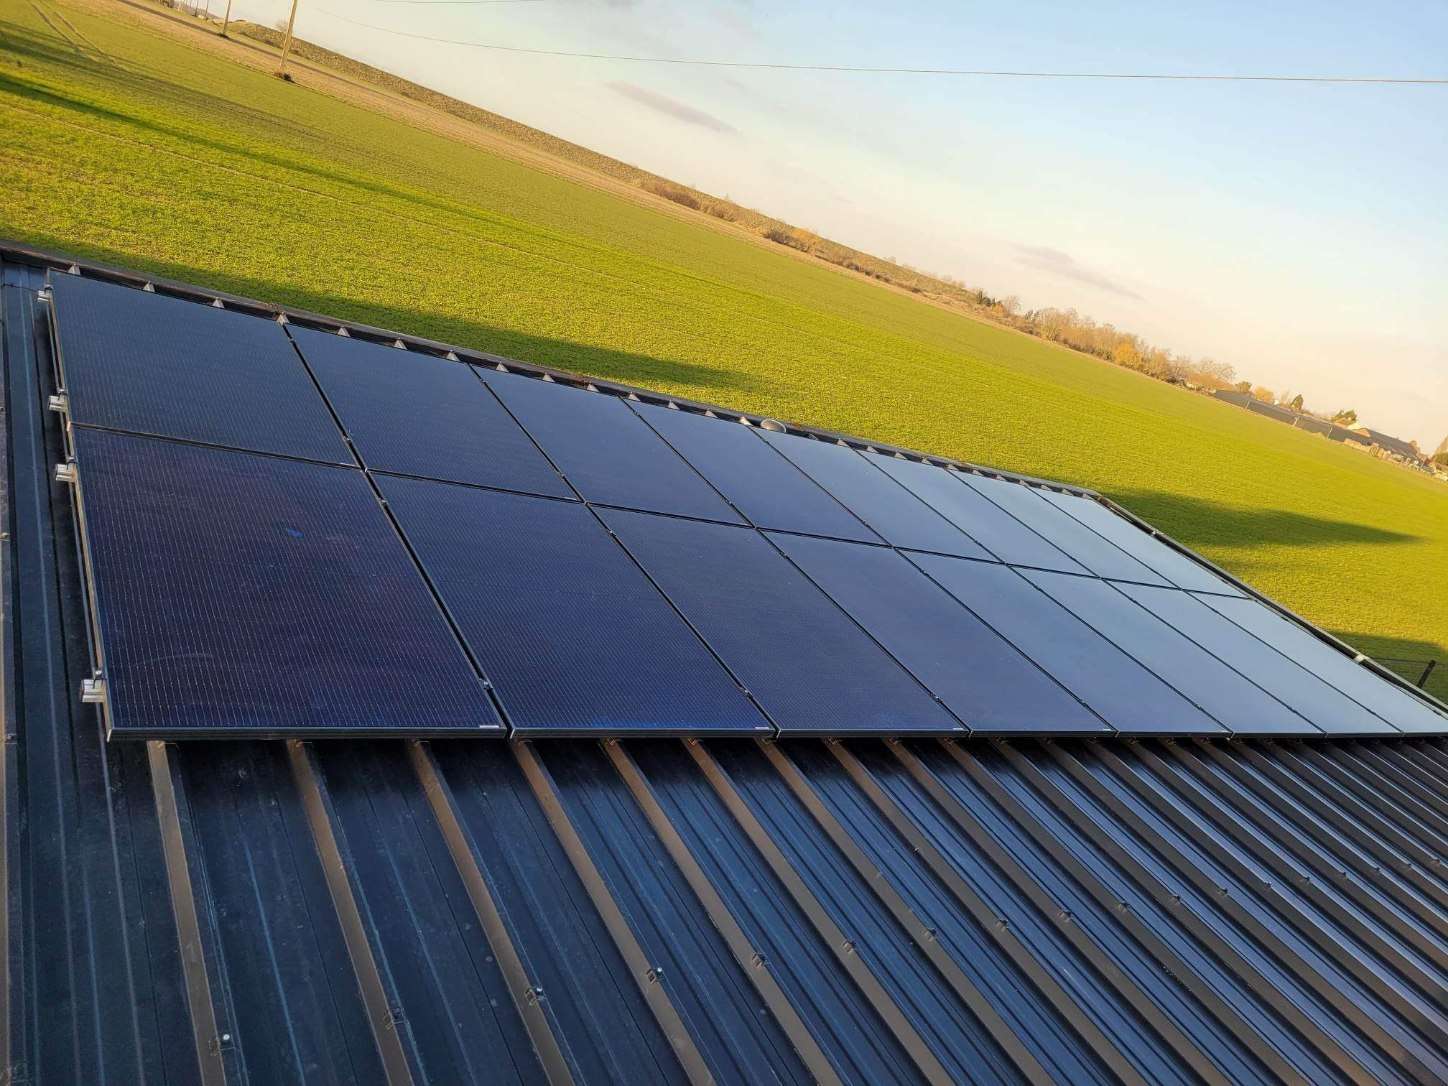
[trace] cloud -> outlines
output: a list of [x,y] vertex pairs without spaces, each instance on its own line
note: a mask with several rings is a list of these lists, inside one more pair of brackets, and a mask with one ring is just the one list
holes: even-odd
[[1048,247],[1016,244],[1018,263],[1066,279],[1072,280],[1123,297],[1141,300],[1141,296],[1124,285],[1082,265],[1066,252]]
[[674,99],[629,82],[615,81],[607,84],[613,91],[656,112],[672,118],[713,132],[730,135],[739,135],[738,130],[717,116]]

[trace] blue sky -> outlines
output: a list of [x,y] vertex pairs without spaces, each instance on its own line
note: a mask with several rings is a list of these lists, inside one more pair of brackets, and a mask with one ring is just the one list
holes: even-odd
[[[305,37],[578,142],[842,240],[1034,305],[1073,306],[1177,351],[1232,362],[1243,375],[1278,390],[1304,391],[1312,408],[1356,407],[1364,423],[1436,446],[1448,424],[1448,87],[1327,86],[1291,84],[1047,81],[700,68],[522,55],[430,43],[359,27],[338,17],[416,33],[534,48],[656,56],[893,66],[1308,74],[1448,76],[1448,4],[949,4],[917,0],[865,7],[801,1],[784,6],[753,0],[562,0],[477,6],[357,0],[301,0],[297,31]],[[238,15],[269,23],[285,16],[287,0],[235,0]]]

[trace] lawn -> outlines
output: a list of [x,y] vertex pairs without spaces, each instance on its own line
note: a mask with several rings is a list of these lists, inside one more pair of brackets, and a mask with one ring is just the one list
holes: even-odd
[[[0,235],[338,316],[1099,489],[1266,592],[1375,656],[1448,658],[1448,487],[1317,437],[926,303],[619,193],[472,143],[303,85],[289,85],[158,27],[158,18],[94,0],[0,0]],[[1433,688],[1448,697],[1448,665]]]

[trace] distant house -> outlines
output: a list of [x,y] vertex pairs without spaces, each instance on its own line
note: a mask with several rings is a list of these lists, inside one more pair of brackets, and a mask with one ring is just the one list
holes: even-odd
[[1358,433],[1367,437],[1370,441],[1390,454],[1411,463],[1418,464],[1422,463],[1425,458],[1418,448],[1413,443],[1364,427],[1357,429]]

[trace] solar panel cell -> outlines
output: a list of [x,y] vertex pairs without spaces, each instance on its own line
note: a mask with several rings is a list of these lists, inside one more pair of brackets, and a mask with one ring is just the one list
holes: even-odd
[[1024,575],[1048,595],[1220,721],[1229,723],[1230,730],[1239,734],[1320,734],[1318,729],[1195,643],[1106,583],[1097,579],[1031,571]]
[[667,595],[694,624],[785,733],[947,733],[965,730],[912,677],[753,529],[607,510],[601,516]]
[[742,524],[742,519],[720,496],[618,397],[479,368],[478,373],[583,497],[592,502]]
[[1002,561],[1012,564],[1081,573],[1086,572],[1083,567],[1053,545],[961,481],[958,473],[929,464],[885,456],[870,456],[870,461],[912,492]]
[[755,525],[851,540],[880,542],[880,538],[793,464],[759,439],[756,428],[659,406],[639,404],[632,407]]
[[1098,717],[896,551],[799,536],[774,535],[772,541],[976,733],[1098,733],[1111,731]]
[[1222,734],[1226,729],[1156,676],[1082,622],[1013,569],[990,564],[965,562],[937,556],[911,555],[912,560],[964,604],[1121,732],[1148,734],[1185,733]]
[[1103,577],[1164,586],[1167,581],[1125,552],[1067,514],[1044,498],[1041,489],[1020,483],[971,474],[960,473],[959,479],[1028,526],[1089,570]]
[[1267,643],[1402,732],[1415,733],[1441,733],[1448,729],[1448,717],[1359,664],[1304,629],[1255,600],[1200,595],[1201,600],[1239,626]]
[[1184,589],[1240,596],[1241,591],[1203,566],[1161,542],[1093,499],[1079,496],[1041,490],[1041,496],[1157,573],[1170,583]]
[[341,435],[282,327],[272,321],[135,289],[69,275],[52,276],[56,333],[71,419],[76,423],[336,463],[352,463]]
[[382,477],[378,484],[452,616],[491,680],[514,729],[520,733],[758,733],[771,729],[717,660],[586,508],[579,504],[413,479]]
[[362,459],[370,469],[563,497],[573,495],[546,459],[468,365],[432,356],[295,326],[290,332]]
[[1188,592],[1137,585],[1120,585],[1121,591],[1263,688],[1269,690],[1323,732],[1344,735],[1395,731],[1391,726],[1308,671],[1292,659],[1272,649]]
[[75,438],[111,725],[118,735],[163,736],[301,732],[453,733],[503,731],[482,686],[360,470],[81,428]]
[[883,538],[895,546],[988,560],[992,555],[925,503],[889,478],[861,454],[849,448],[829,442],[762,430],[760,435]]

